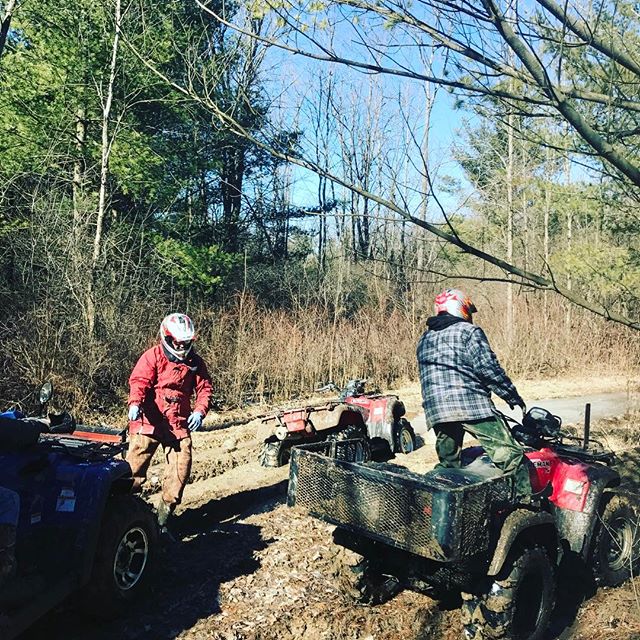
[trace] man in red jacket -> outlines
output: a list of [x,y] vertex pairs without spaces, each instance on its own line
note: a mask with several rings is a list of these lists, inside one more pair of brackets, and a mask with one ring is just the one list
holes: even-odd
[[[184,314],[174,313],[164,318],[160,327],[160,344],[144,352],[136,364],[129,379],[130,391],[128,402],[129,431],[130,441],[127,459],[131,467],[134,480],[133,490],[140,490],[145,481],[150,462],[158,446],[162,446],[166,462],[161,499],[158,508],[158,521],[161,526],[165,525],[169,516],[180,502],[191,469],[192,453],[191,432],[199,428],[207,411],[212,391],[211,381],[204,360],[192,350],[195,332],[191,319]],[[191,397],[195,391],[195,404],[191,409]]]

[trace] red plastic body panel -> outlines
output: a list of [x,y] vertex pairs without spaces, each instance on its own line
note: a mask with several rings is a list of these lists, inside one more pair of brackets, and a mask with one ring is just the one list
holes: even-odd
[[73,434],[66,437],[73,437],[81,439],[95,441],[111,443],[122,443],[122,437],[117,434],[83,431],[80,429],[76,429]]
[[280,419],[287,429],[287,431],[294,433],[305,431],[310,431],[308,424],[309,413],[304,409],[302,410],[292,410],[284,412],[280,417]]
[[389,397],[380,395],[376,395],[372,396],[366,396],[348,397],[344,402],[360,407],[364,412],[364,418],[366,421],[381,422],[385,419]]
[[[582,462],[568,458],[562,458],[555,452],[547,447],[537,451],[529,452],[525,454],[534,467],[529,471],[534,492],[541,491],[551,480],[553,491],[549,500],[560,508],[576,511],[583,511],[590,486],[588,475],[588,465]],[[573,490],[567,490],[567,481]]]

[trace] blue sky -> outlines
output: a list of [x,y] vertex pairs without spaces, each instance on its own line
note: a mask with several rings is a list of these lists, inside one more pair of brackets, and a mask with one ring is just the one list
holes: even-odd
[[[370,75],[343,65],[335,65],[272,49],[269,55],[269,61],[274,72],[269,75],[269,89],[277,98],[285,114],[307,133],[312,129],[307,113],[299,111],[300,100],[305,100],[308,104],[316,100],[316,88],[319,75],[333,68],[336,75],[340,77],[338,91],[347,94],[355,90],[361,92],[361,99],[349,106],[361,110],[363,119],[370,107],[367,100],[367,88],[373,82],[376,92],[386,100],[385,118],[395,119],[395,123],[387,133],[387,148],[396,147],[399,158],[409,155],[416,159],[418,151],[402,144],[406,134],[406,124],[401,121],[397,100],[398,93],[408,100],[415,137],[421,138],[423,130],[421,103],[421,81],[384,74]],[[431,116],[430,137],[430,167],[435,176],[436,191],[444,175],[464,183],[461,169],[454,159],[453,147],[462,143],[461,129],[465,117],[470,118],[469,114],[453,108],[455,97],[439,87]],[[293,172],[291,196],[292,205],[306,207],[317,204],[317,175],[297,167]],[[367,60],[367,52],[353,42],[352,26],[346,22],[336,28],[334,38],[335,50],[346,57]],[[383,30],[382,37],[388,37],[388,45],[398,66],[420,67],[412,57],[416,51],[415,44],[403,47],[401,41]],[[440,190],[438,194],[446,208],[457,208],[457,198]],[[421,178],[417,173],[408,180],[412,187],[420,188]],[[416,195],[408,200],[411,208],[411,200],[418,206],[421,196]],[[387,198],[389,193],[383,187],[375,192]],[[330,37],[324,32],[320,32],[319,37]],[[387,60],[384,64],[391,67],[391,61]]]

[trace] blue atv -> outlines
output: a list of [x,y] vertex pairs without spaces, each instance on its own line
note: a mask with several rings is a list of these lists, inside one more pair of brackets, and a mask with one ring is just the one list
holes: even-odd
[[[148,504],[130,493],[132,482],[131,471],[122,454],[126,447],[123,433],[104,428],[92,428],[74,424],[73,433],[51,433],[55,428],[45,428],[35,442],[8,445],[0,443],[0,487],[17,493],[20,501],[15,550],[16,569],[0,589],[0,639],[12,640],[40,617],[73,594],[82,604],[83,609],[102,617],[115,615],[145,589],[152,570],[158,542],[157,520]],[[52,393],[51,385],[44,385],[40,400],[45,406]],[[50,415],[49,424],[72,419],[68,414]],[[21,422],[19,413],[13,412],[3,416],[17,418],[16,423],[33,423],[34,419]]]

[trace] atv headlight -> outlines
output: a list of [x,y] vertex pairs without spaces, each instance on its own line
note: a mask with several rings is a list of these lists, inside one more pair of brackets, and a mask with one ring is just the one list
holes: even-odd
[[563,487],[565,491],[578,495],[582,495],[584,490],[585,482],[583,481],[572,479],[565,479],[564,487]]
[[286,426],[280,425],[275,429],[275,433],[276,437],[280,440],[284,440],[287,437],[288,433]]

